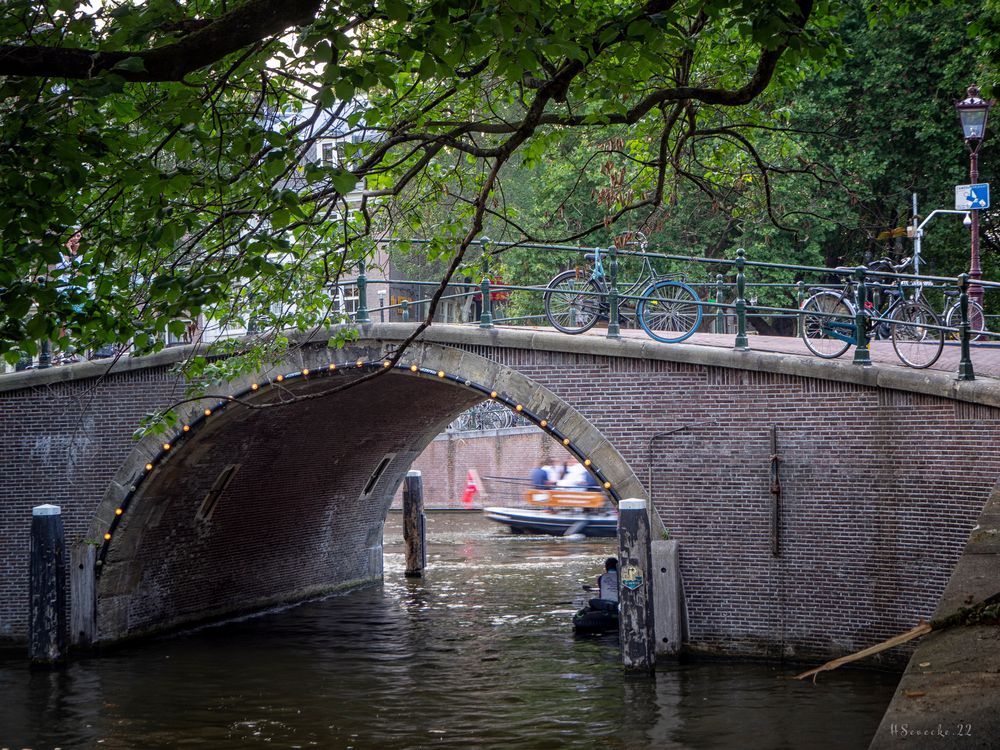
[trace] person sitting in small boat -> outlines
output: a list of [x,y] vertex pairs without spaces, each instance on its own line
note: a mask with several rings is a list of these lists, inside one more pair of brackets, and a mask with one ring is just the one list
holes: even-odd
[[605,573],[598,577],[599,599],[616,602],[619,600],[618,590],[619,586],[618,561],[616,557],[608,557],[605,562]]
[[599,596],[588,600],[587,606],[577,612],[573,620],[575,632],[605,632],[616,629],[618,625],[618,560],[614,557],[610,557],[605,560],[605,572],[597,579]]

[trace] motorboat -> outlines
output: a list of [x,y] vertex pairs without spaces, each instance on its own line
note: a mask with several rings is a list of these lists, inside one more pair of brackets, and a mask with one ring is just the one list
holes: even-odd
[[530,534],[546,534],[557,536],[613,537],[617,535],[618,514],[603,492],[557,489],[530,489],[524,494],[528,507],[517,508],[509,507],[487,507],[482,510],[489,519],[508,526],[513,533]]
[[557,536],[570,536],[576,534],[592,537],[616,537],[618,517],[616,513],[592,513],[545,510],[525,508],[486,507],[483,511],[489,519],[507,525],[513,533],[546,534]]

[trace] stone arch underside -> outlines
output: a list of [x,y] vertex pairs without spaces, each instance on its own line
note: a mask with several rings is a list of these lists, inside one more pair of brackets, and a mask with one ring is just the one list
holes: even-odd
[[453,417],[494,392],[509,405],[521,404],[528,414],[547,421],[578,455],[590,457],[619,497],[641,496],[642,486],[630,468],[600,432],[562,399],[515,371],[477,355],[433,344],[414,345],[395,369],[333,395],[318,395],[379,368],[387,349],[376,341],[342,350],[310,346],[268,371],[229,384],[221,395],[237,395],[251,407],[231,404],[221,409],[219,399],[190,404],[180,416],[191,432],[143,438],[118,472],[90,526],[89,538],[112,537],[101,547],[98,586],[98,638],[105,643],[375,582],[381,578],[381,539],[383,522],[395,491],[413,460]]

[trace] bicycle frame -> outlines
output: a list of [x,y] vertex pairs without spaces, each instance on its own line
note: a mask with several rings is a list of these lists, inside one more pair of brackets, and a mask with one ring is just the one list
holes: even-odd
[[[675,277],[671,274],[661,274],[656,272],[649,257],[643,254],[642,259],[643,268],[638,278],[626,288],[619,291],[619,296],[625,301],[635,302],[631,298],[637,296],[652,284],[660,280]],[[605,271],[600,248],[595,247],[593,266],[589,278],[596,282],[602,287],[602,291],[606,292],[608,275]]]
[[[829,319],[820,324],[822,331],[827,335],[853,345],[857,345],[857,325],[852,322]],[[843,331],[849,331],[851,335],[848,335]]]
[[868,342],[875,338],[890,338],[896,355],[904,365],[920,369],[929,367],[936,362],[943,348],[942,328],[935,312],[918,297],[919,288],[913,299],[908,299],[902,285],[876,284],[876,300],[868,299],[868,286],[863,286],[863,277],[856,284],[848,277],[842,289],[818,288],[802,304],[803,317],[799,331],[806,345],[816,356],[831,359],[841,356],[851,344],[855,346],[855,363],[869,364]]
[[[901,281],[891,285],[877,283],[873,285],[883,298],[889,299],[881,310],[877,308],[874,301],[870,299],[864,300],[864,311],[869,334],[879,326],[888,324],[890,315],[895,308],[905,302],[921,302],[921,289],[917,287],[913,298],[907,299]],[[857,324],[852,322],[829,319],[820,324],[822,328],[828,335],[857,346]],[[839,291],[840,297],[852,311],[857,309],[857,283],[849,277]],[[829,287],[813,287],[810,292],[827,291],[838,291]],[[850,337],[843,334],[841,330],[850,330]]]

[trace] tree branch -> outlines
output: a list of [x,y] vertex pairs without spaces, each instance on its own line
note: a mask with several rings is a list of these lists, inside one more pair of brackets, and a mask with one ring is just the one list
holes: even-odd
[[[0,76],[36,77],[41,76],[74,79],[90,79],[112,70],[126,80],[135,82],[180,81],[187,74],[204,67],[259,41],[282,33],[292,27],[308,24],[314,19],[322,4],[321,0],[250,0],[173,43],[149,50],[121,51],[95,51],[78,48],[37,46],[10,44],[0,45]],[[143,70],[132,70],[116,67],[126,60],[136,58],[143,63]]]

